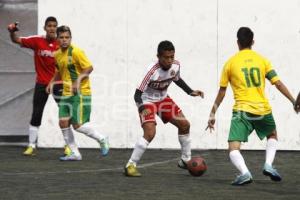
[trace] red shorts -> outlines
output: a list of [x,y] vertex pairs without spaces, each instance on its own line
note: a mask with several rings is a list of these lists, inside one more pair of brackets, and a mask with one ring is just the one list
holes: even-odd
[[151,112],[145,116],[144,116],[140,114],[140,118],[141,124],[144,124],[146,122],[155,122],[156,124],[155,115],[156,113],[161,119],[164,123],[167,123],[172,119],[178,115],[181,111],[181,110],[178,106],[170,97],[166,97],[166,98],[159,102],[156,102],[144,104],[144,108],[149,110]]

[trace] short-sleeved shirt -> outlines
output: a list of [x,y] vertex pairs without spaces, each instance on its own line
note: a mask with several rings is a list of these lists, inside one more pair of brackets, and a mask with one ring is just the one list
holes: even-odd
[[157,102],[161,101],[167,97],[167,90],[170,84],[174,81],[175,81],[179,80],[180,76],[180,64],[178,61],[174,61],[171,67],[167,70],[163,70],[160,66],[158,62],[154,64],[152,64],[147,67],[142,80],[138,86],[137,89],[143,92],[142,97],[143,103],[152,102]]
[[34,59],[36,74],[36,82],[40,84],[48,85],[54,74],[55,70],[54,52],[59,48],[58,44],[56,40],[47,40],[45,36],[37,35],[33,36],[25,37],[20,37],[21,41],[21,46],[23,47],[32,49],[34,52]]
[[265,77],[273,84],[279,79],[270,62],[266,59],[254,51],[249,49],[246,49],[239,52],[227,61],[223,69],[220,82],[220,87],[227,87],[229,82],[231,86],[233,91],[235,102],[233,109],[235,111],[245,111],[253,114],[260,115],[265,115],[271,113],[271,107],[267,98],[265,94]]
[[[91,63],[85,54],[84,51],[77,47],[72,44],[67,50],[63,51],[60,49],[56,52],[55,53],[55,58],[57,70],[59,71],[61,78],[63,82],[63,96],[73,96],[72,89],[72,82],[74,82],[78,77],[81,74],[82,70],[92,67]],[[87,77],[80,82],[79,93],[83,95],[91,95],[91,91],[89,78]]]

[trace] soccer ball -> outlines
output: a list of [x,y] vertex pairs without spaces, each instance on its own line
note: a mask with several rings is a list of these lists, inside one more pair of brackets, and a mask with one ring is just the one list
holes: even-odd
[[193,176],[200,176],[204,174],[207,169],[207,166],[204,159],[202,157],[198,156],[194,157],[192,157],[191,160],[188,161],[187,166],[189,173]]

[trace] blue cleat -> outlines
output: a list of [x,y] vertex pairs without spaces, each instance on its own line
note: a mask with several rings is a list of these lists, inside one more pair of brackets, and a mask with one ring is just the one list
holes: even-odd
[[239,186],[251,183],[253,180],[252,181],[252,176],[250,172],[245,173],[244,175],[240,175],[236,177],[236,178],[231,184],[235,186]]
[[270,180],[277,181],[281,181],[282,179],[281,175],[277,172],[277,170],[270,165],[265,163],[263,170],[263,174],[266,176],[268,176],[272,179]]
[[61,162],[62,161],[78,161],[82,160],[82,156],[79,154],[80,155],[75,155],[73,151],[71,154],[63,156],[59,158]]
[[108,138],[106,138],[102,139],[99,143],[100,143],[101,151],[102,156],[107,156],[109,152],[109,145]]

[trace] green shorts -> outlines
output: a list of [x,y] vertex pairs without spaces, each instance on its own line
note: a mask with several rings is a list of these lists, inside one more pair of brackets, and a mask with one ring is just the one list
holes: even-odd
[[267,136],[271,134],[275,129],[276,131],[276,126],[272,113],[265,115],[255,115],[247,112],[239,111],[234,111],[233,114],[231,121],[231,125],[229,135],[228,142],[235,141],[246,142],[248,141],[248,137],[252,132],[254,129],[261,141],[262,140]]
[[76,96],[72,96],[68,97],[69,96],[63,96],[60,101],[59,104],[59,118],[70,118],[72,124],[83,124],[90,121],[91,105],[91,96],[77,95]]

